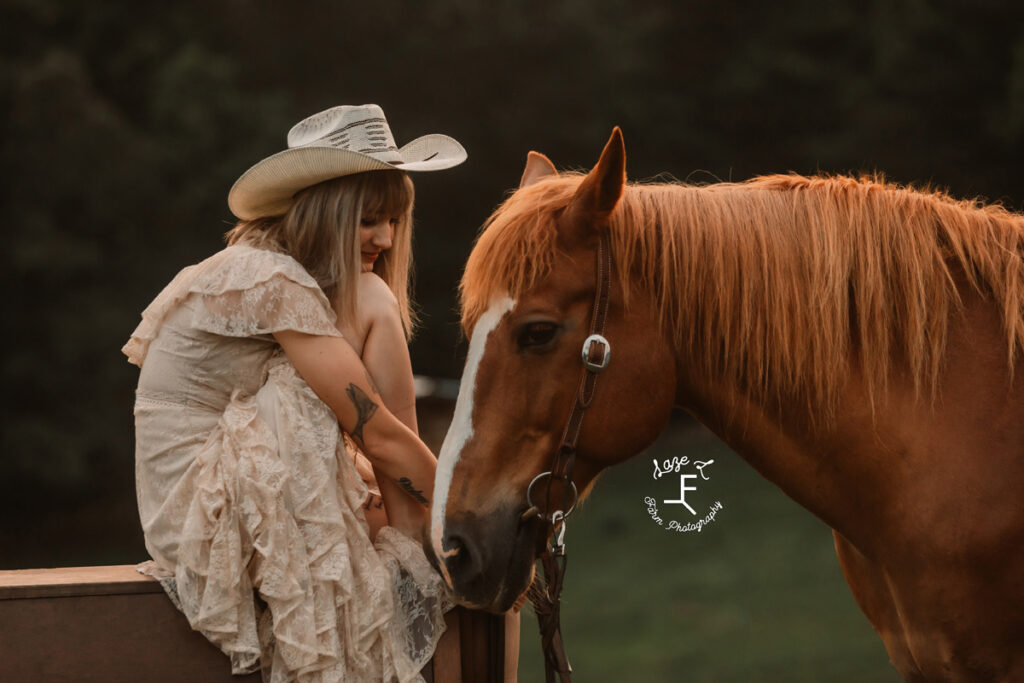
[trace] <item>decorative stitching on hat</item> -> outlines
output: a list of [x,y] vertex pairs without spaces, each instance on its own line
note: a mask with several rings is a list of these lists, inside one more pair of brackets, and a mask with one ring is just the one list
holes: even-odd
[[386,119],[379,117],[373,117],[353,122],[346,125],[341,128],[334,130],[322,137],[300,146],[307,146],[326,141],[330,143],[344,145],[349,141],[347,131],[355,127],[362,126],[374,132],[387,130],[386,123]]
[[343,127],[332,131],[334,133],[342,132],[357,126],[372,124],[377,123],[383,124],[386,120],[381,117],[374,117],[350,123]]

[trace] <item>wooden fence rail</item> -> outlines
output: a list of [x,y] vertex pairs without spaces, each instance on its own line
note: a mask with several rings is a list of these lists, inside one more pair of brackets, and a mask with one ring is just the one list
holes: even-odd
[[[132,565],[0,571],[0,681],[43,683],[127,683],[146,682],[237,683],[261,680],[259,674],[231,677],[228,659],[198,632],[192,631],[184,615],[175,609],[155,580],[137,573]],[[441,640],[431,664],[422,672],[428,683],[516,682],[519,629],[518,613],[502,617],[458,607],[447,615],[448,629]]]

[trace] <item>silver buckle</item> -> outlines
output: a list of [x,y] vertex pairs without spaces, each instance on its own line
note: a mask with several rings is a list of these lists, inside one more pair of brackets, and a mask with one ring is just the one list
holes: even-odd
[[[599,334],[592,334],[584,341],[582,349],[582,361],[587,370],[597,373],[606,368],[610,360],[611,348],[609,343],[606,338]],[[595,363],[590,361],[590,348],[594,342],[604,345],[605,349],[603,357],[600,363]]]

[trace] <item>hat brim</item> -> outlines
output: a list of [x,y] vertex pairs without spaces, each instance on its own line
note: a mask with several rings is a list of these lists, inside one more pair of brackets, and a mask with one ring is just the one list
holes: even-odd
[[288,149],[261,160],[242,174],[232,187],[228,196],[229,209],[240,219],[247,220],[283,214],[288,210],[296,193],[305,188],[336,177],[376,170],[399,170],[417,172],[442,170],[456,166],[466,160],[467,153],[460,143],[447,135],[431,134],[415,139],[398,150],[401,162],[389,163],[363,153],[337,148],[313,146]]

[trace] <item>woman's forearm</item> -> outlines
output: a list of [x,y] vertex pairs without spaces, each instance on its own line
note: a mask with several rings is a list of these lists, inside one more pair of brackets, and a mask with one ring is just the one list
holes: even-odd
[[[363,346],[362,359],[385,405],[396,418],[414,432],[418,433],[415,392],[410,359],[403,331],[397,315],[397,309],[392,311],[390,307],[383,307],[385,315],[373,316]],[[374,474],[388,513],[389,524],[410,535],[419,534],[423,529],[427,513],[426,508],[405,491],[397,482],[375,466]],[[367,307],[372,310],[379,310],[381,306]]]
[[386,512],[388,524],[400,530],[410,537],[421,538],[424,531],[429,509],[409,495],[393,480],[375,467],[374,472]]
[[433,496],[434,477],[436,469],[436,458],[412,431],[383,408],[392,424],[375,426],[365,432],[363,445],[366,456],[373,466],[383,493],[383,487],[393,484],[407,496],[424,507],[428,507]]

